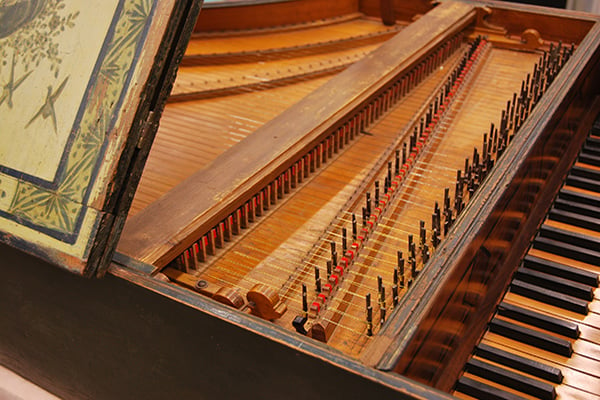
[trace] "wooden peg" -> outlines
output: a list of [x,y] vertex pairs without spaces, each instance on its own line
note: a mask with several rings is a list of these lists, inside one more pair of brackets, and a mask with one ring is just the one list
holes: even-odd
[[536,49],[543,46],[544,42],[539,32],[535,29],[525,29],[521,35],[521,43],[523,43],[524,47],[528,49]]
[[282,302],[280,301],[278,293],[271,288],[263,284],[256,284],[247,294],[248,303],[252,314],[267,320],[272,320],[280,318],[287,310],[287,306]]
[[243,297],[236,288],[232,288],[222,287],[212,296],[214,300],[224,304],[228,305],[237,309],[241,309],[245,304]]

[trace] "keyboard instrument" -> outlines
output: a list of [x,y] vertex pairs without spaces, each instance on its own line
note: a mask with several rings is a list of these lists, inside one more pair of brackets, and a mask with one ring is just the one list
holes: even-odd
[[472,358],[467,362],[464,375],[457,382],[456,391],[478,398],[514,398],[531,396],[544,399],[565,398],[598,398],[598,357],[599,343],[597,291],[600,267],[598,212],[597,206],[600,202],[598,163],[594,158],[600,132],[597,120],[549,211],[520,266],[515,272],[508,291],[498,306],[481,341],[475,348]]
[[[17,200],[0,196],[0,251],[6,260],[0,286],[0,362],[64,398],[367,398],[600,398],[600,344],[598,292],[600,265],[600,18],[590,14],[495,1],[277,0],[206,2],[198,17],[198,0],[173,1],[173,14],[167,18],[164,1],[112,0],[123,21],[109,32],[106,42],[131,47],[130,52],[100,51],[107,61],[91,72],[100,85],[82,88],[94,117],[70,130],[66,164],[97,144],[99,162],[84,157],[75,165],[86,173],[60,170],[50,194],[15,190]],[[121,80],[134,91],[116,98],[114,71],[126,57],[152,65]],[[84,177],[94,182],[81,201],[95,217],[70,220],[71,202]],[[135,39],[162,28],[165,34],[132,45]],[[0,82],[12,79],[6,61],[0,68]],[[151,23],[133,30],[143,13]],[[0,101],[0,112],[19,113]],[[61,232],[71,227],[86,239]],[[12,189],[1,176],[0,191]],[[44,225],[26,239],[41,218]],[[89,125],[98,128],[80,138]],[[16,211],[6,218],[4,207]]]

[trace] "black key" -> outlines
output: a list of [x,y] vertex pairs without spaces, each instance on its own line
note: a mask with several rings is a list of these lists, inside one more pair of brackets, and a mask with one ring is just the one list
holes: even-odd
[[587,145],[582,148],[582,153],[593,156],[598,157],[600,157],[600,148],[599,148],[596,146],[591,145]]
[[582,151],[579,156],[579,160],[580,162],[596,166],[600,166],[600,156],[596,156],[593,154],[587,153],[584,151]]
[[593,180],[597,182],[600,181],[600,171],[599,171],[589,168],[582,166],[576,165],[572,167],[570,171],[569,171],[571,175],[580,177]]
[[600,196],[596,196],[592,194],[584,193],[577,192],[562,188],[559,193],[558,199],[563,199],[569,201],[587,205],[592,206],[598,207],[600,203]]
[[522,397],[511,393],[464,376],[458,380],[456,387],[456,391],[460,392],[475,398],[490,400],[526,400]]
[[548,214],[548,218],[552,220],[561,222],[586,229],[595,231],[600,233],[600,218],[591,217],[591,216],[580,213],[573,212],[557,209],[555,205]]
[[595,287],[598,287],[599,283],[599,277],[596,273],[575,267],[558,263],[553,261],[547,260],[537,257],[528,254],[523,261],[523,266],[532,269],[550,274]]
[[579,201],[564,199],[560,196],[554,201],[553,208],[564,211],[578,214],[596,219],[600,218],[600,198],[593,200],[591,206],[590,204]]
[[504,302],[499,304],[497,309],[499,315],[549,331],[555,333],[575,339],[579,338],[579,326],[575,323],[550,316],[531,310]]
[[594,122],[591,129],[590,135],[593,135],[600,136],[600,118],[597,118]]
[[588,263],[593,265],[600,266],[600,253],[589,250],[584,248],[559,241],[541,237],[537,237],[534,242],[533,245],[534,248],[576,260]]
[[600,150],[600,138],[588,137],[585,142],[584,147],[584,148],[589,149],[596,149]]
[[572,232],[558,228],[549,226],[544,224],[541,228],[539,234],[542,237],[548,238],[591,250],[597,252],[600,250],[600,238],[576,232]]
[[599,157],[600,155],[600,149],[597,145],[596,147],[594,142],[589,142],[589,143],[586,141],[581,149],[581,153],[586,154],[588,154],[592,156]]
[[467,363],[465,368],[467,372],[516,390],[539,398],[545,400],[552,400],[557,396],[553,385],[543,382],[486,362],[482,360],[474,359],[470,359]]
[[[575,234],[568,236],[556,238],[545,236],[543,236],[545,232],[540,232],[532,244],[534,248],[576,260],[588,263],[593,265],[600,266],[600,251],[591,249],[600,249],[600,245],[590,245],[585,239],[585,235]],[[566,241],[577,242],[577,237],[581,238],[578,244],[572,244]]]
[[570,357],[573,351],[571,344],[568,340],[557,337],[553,335],[538,331],[494,317],[489,324],[489,331],[517,341],[526,344],[563,356]]
[[558,384],[563,381],[563,376],[560,369],[505,351],[485,344],[480,343],[475,350],[475,354],[480,357],[532,375]]
[[524,267],[520,267],[515,274],[516,278],[529,283],[548,289],[584,300],[591,301],[594,297],[593,287],[583,284],[549,274]]
[[542,288],[536,285],[514,279],[511,283],[510,290],[514,293],[548,304],[584,315],[588,315],[588,302],[547,289]]
[[[600,193],[600,182],[592,179],[577,176],[569,174],[566,180],[566,184],[576,187],[594,192]],[[600,162],[600,156],[599,158],[599,164]]]

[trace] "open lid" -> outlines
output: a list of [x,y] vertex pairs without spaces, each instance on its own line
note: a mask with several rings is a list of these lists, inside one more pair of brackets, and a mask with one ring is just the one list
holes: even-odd
[[85,2],[70,0],[0,0],[0,240],[50,261],[73,272],[87,276],[102,274],[109,263],[158,124],[158,120],[174,79],[177,65],[183,53],[199,11],[199,0],[89,0]]

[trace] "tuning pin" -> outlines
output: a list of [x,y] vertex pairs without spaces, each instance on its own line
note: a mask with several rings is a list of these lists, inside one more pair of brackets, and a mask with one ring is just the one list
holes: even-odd
[[380,307],[380,323],[382,326],[385,321],[386,317],[386,311],[385,292],[385,288],[382,284],[380,295],[380,299],[379,303]]
[[404,261],[402,251],[398,251],[397,254],[397,266],[399,278],[399,283],[401,288],[403,288],[405,283],[405,277],[404,279],[405,274],[404,269]]
[[307,288],[305,284],[302,284],[302,306],[303,314],[306,315],[307,315],[308,311],[307,292]]
[[415,278],[417,273],[416,270],[416,252],[415,245],[413,241],[413,237],[412,235],[408,235],[408,243],[409,257],[409,261],[411,269],[411,274],[412,278]]
[[[416,258],[416,249],[415,245],[413,241],[413,235],[409,233],[408,238],[408,245],[409,257],[409,261],[411,265],[415,262]],[[413,268],[414,270],[414,265]]]
[[307,289],[305,284],[302,284],[302,314],[295,317],[292,323],[297,332],[306,335],[307,332],[304,326],[307,321],[308,317]]
[[426,234],[425,221],[421,220],[420,220],[419,224],[420,224],[419,230],[420,234],[420,245],[418,245],[422,248],[426,243]]
[[367,325],[367,333],[368,337],[373,335],[372,326],[373,328],[372,321],[372,314],[371,297],[370,293],[368,294],[367,294],[365,298],[366,302],[366,309],[367,317],[366,315]]
[[470,166],[469,162],[469,158],[465,158],[464,173],[464,178],[463,178],[465,182],[468,182],[470,179],[472,171],[472,169]]
[[437,228],[434,228],[432,231],[432,237],[431,239],[433,247],[436,248],[440,243],[439,230],[438,232]]
[[[430,104],[429,107],[428,111],[426,115],[426,123],[427,127],[432,121],[433,111],[433,104]],[[422,135],[424,131],[422,128],[420,134]]]
[[322,289],[321,285],[320,272],[318,267],[316,266],[314,267],[315,275],[315,281],[316,291],[317,293],[321,293]]
[[333,266],[337,266],[337,256],[336,245],[334,241],[332,241],[330,242],[331,248],[331,258],[332,264]]
[[460,195],[461,194],[463,190],[463,185],[462,172],[459,168],[459,170],[457,170],[456,180],[455,187],[455,200],[456,202],[456,197]]
[[436,200],[434,207],[435,222],[436,222],[434,226],[435,227],[440,231],[441,223],[441,211],[438,203]]

